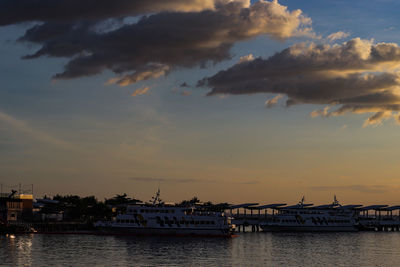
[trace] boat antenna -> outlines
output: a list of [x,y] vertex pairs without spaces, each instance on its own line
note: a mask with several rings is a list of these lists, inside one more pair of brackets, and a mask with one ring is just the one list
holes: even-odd
[[334,195],[333,207],[334,206],[341,206],[338,200],[337,199],[336,195]]
[[305,197],[304,194],[300,202],[299,201],[299,205],[303,205],[305,201]]
[[153,205],[159,204],[163,201],[160,199],[160,188],[158,188],[158,189],[155,196],[151,198],[153,199],[151,200]]

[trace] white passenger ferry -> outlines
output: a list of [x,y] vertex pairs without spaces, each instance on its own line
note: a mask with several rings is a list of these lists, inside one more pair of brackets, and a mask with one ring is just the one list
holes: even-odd
[[332,204],[316,206],[304,203],[304,197],[297,205],[282,207],[276,207],[277,213],[271,216],[267,222],[260,225],[263,231],[328,231],[332,232],[343,231],[358,231],[358,223],[353,209],[361,205],[353,205],[341,206],[335,198]]
[[194,206],[188,207],[184,206],[170,205],[162,203],[158,203],[160,191],[159,190],[151,203],[139,205],[128,205],[125,214],[119,214],[111,221],[100,221],[95,223],[95,227],[99,229],[102,233],[129,235],[195,235],[218,236],[231,236],[234,230],[233,224],[231,226],[230,219],[222,212],[208,211]]

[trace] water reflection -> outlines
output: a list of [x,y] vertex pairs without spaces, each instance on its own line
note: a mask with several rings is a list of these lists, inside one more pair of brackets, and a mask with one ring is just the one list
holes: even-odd
[[348,266],[352,265],[361,266],[396,266],[400,259],[400,252],[397,247],[400,242],[400,233],[370,233],[332,233],[328,234],[316,233],[246,233],[234,238],[149,237],[128,237],[77,235],[48,235],[18,236],[14,239],[0,236],[0,265],[33,266],[53,265],[60,266],[167,266],[250,266],[258,265],[279,266]]
[[1,250],[0,255],[0,263],[3,264],[28,265],[32,265],[32,245],[33,235],[27,235],[22,237],[11,235],[6,236],[0,236],[0,246]]

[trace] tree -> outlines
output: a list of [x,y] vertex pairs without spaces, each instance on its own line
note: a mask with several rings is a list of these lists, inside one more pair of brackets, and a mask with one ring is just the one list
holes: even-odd
[[197,197],[195,195],[192,199],[188,200],[184,200],[179,203],[179,205],[184,206],[192,206],[197,204],[200,203],[200,199]]
[[124,204],[141,202],[140,200],[133,198],[129,198],[126,193],[122,194],[123,195],[118,194],[114,197],[109,199],[105,199],[105,204],[107,205],[116,206]]

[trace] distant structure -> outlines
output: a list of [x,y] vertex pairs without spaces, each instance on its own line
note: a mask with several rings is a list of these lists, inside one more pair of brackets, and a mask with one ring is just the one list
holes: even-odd
[[18,190],[12,189],[8,192],[3,192],[3,188],[11,187],[1,184],[0,189],[0,221],[5,223],[16,222],[24,220],[30,220],[33,215],[33,184],[31,191],[26,193],[28,191],[22,191],[22,187],[20,183],[18,186]]

